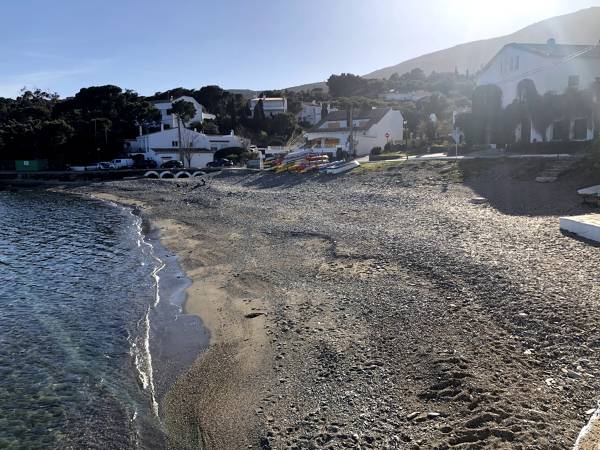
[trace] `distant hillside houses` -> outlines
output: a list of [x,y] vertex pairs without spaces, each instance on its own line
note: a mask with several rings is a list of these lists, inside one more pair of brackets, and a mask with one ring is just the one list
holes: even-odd
[[419,90],[407,92],[397,92],[393,90],[381,96],[388,101],[408,101],[417,102],[426,98],[431,97],[432,93],[428,91],[423,90]]
[[374,108],[372,109],[354,111],[352,115],[352,126],[350,122],[350,115],[348,111],[334,111],[330,113],[305,134],[306,146],[312,148],[315,152],[336,155],[338,151],[349,151],[350,135],[353,129],[356,156],[368,155],[374,147],[384,147],[386,143],[402,143],[404,135],[404,118],[401,112],[390,108]]
[[215,115],[208,113],[204,107],[197,100],[190,96],[182,96],[168,100],[156,100],[152,102],[155,108],[159,110],[161,114],[161,125],[163,129],[173,128],[177,127],[177,117],[170,112],[174,103],[181,101],[192,103],[196,111],[195,116],[186,122],[184,125],[188,126],[190,124],[196,122],[202,123],[206,120],[214,120],[216,119]]
[[262,100],[263,110],[266,118],[273,117],[279,114],[286,113],[288,109],[288,105],[286,97],[262,97],[260,98],[254,98],[249,100],[249,107],[251,115],[253,118],[255,109],[258,103]]
[[[314,102],[302,102],[300,111],[297,115],[298,121],[314,125],[321,121],[324,107],[322,103]],[[328,113],[334,111],[338,110],[329,104],[325,104],[325,107]]]

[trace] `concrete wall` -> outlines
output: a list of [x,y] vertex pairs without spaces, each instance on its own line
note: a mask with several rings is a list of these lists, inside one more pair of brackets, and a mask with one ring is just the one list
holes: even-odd
[[[229,147],[243,147],[244,143],[240,137],[232,134],[226,135],[208,135],[183,128],[181,130],[181,146],[199,149],[209,149],[215,151]],[[179,133],[177,128],[173,128],[137,137],[135,142],[131,141],[131,151],[143,150],[179,148]]]
[[180,151],[159,151],[155,152],[150,152],[147,159],[152,159],[156,161],[159,166],[164,162],[172,160],[183,161],[185,168],[205,168],[209,162],[214,161],[214,152],[192,152],[191,160],[189,166],[186,157],[178,152]]
[[396,110],[390,110],[380,121],[368,130],[368,135],[377,135],[378,142],[383,143],[377,145],[383,147],[389,140],[385,136],[386,132],[390,134],[389,142],[396,143],[401,143],[404,138],[404,119],[402,113]]

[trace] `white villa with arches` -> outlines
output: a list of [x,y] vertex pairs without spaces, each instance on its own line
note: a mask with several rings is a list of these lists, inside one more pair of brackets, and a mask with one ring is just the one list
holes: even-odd
[[[545,44],[512,43],[503,47],[498,53],[484,68],[477,78],[477,86],[494,85],[502,90],[502,106],[506,107],[518,98],[518,86],[524,80],[531,80],[540,96],[546,93],[562,94],[568,89],[589,89],[600,77],[600,44],[584,45],[573,45],[557,44],[553,38]],[[589,140],[593,138],[593,125],[591,117],[574,117],[565,125],[569,140]],[[515,132],[516,141],[524,140],[534,142],[557,140],[555,123],[549,126],[547,130],[537,130],[533,127],[525,133],[520,126]]]

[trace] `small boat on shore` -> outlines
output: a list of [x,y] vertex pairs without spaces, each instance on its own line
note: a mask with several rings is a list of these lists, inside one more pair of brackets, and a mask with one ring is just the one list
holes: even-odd
[[355,168],[360,166],[359,162],[355,160],[349,161],[340,161],[329,164],[321,168],[320,170],[325,173],[330,174],[337,174],[349,171]]

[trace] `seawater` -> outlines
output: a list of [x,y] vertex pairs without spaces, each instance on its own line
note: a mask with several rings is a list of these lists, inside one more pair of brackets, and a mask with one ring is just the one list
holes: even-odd
[[208,339],[198,319],[181,315],[181,305],[188,282],[181,274],[175,257],[142,234],[142,220],[128,209],[97,200],[43,191],[27,192],[0,192],[0,448],[163,448],[167,444],[161,420],[160,401],[169,384],[193,359]]

